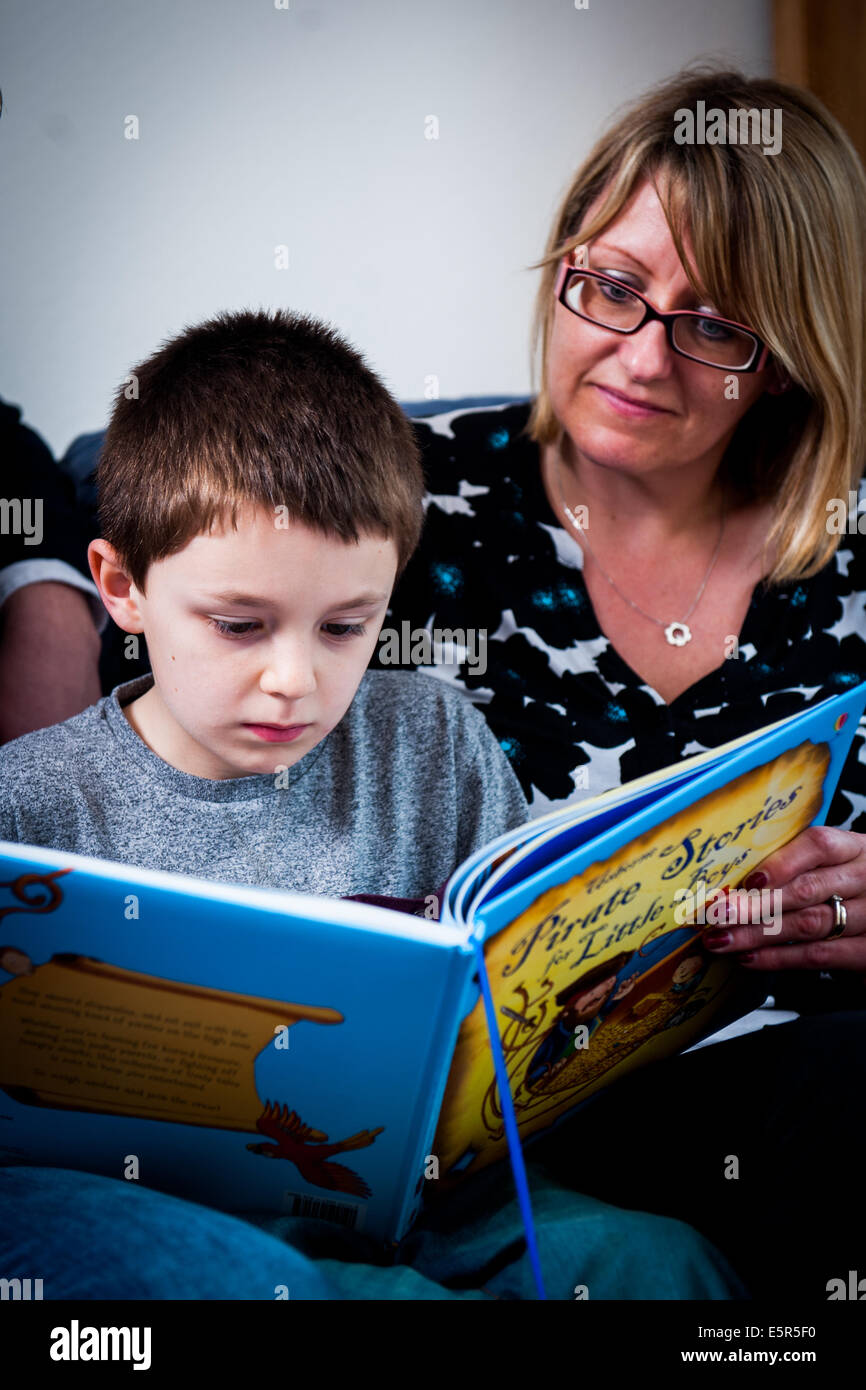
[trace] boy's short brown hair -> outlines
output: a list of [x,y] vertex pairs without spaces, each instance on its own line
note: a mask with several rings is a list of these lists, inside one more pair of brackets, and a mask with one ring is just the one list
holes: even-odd
[[335,330],[311,317],[280,310],[223,313],[169,341],[132,372],[119,389],[97,470],[99,533],[116,549],[132,582],[143,594],[149,565],[182,549],[191,539],[228,515],[236,529],[238,507],[250,503],[275,513],[282,505],[289,519],[352,542],[364,531],[386,535],[396,543],[400,573],[417,545],[423,520],[424,475],[410,423],[377,376]]

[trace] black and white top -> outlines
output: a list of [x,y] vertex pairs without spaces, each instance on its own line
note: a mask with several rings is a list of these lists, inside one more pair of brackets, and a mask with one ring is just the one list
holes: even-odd
[[[445,661],[427,669],[461,689],[482,710],[518,776],[535,815],[604,790],[740,736],[848,688],[866,678],[866,545],[859,534],[845,534],[833,559],[816,576],[768,591],[756,587],[740,634],[737,653],[668,704],[627,665],[601,631],[582,574],[582,550],[551,509],[541,480],[539,447],[522,434],[531,406],[524,403],[451,413],[413,422],[423,453],[428,492],[426,524],[421,544],[397,587],[385,627],[404,636],[426,628],[446,633]],[[866,832],[866,763],[862,722],[828,817],[828,824]],[[396,654],[382,641],[377,660],[384,667]],[[486,670],[478,634],[487,631]]]

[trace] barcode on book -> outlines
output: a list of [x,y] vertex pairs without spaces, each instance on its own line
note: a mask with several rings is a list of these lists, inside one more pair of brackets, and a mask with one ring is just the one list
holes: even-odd
[[350,1204],[343,1204],[328,1200],[286,1191],[285,1198],[286,1205],[291,1216],[308,1216],[335,1222],[353,1230],[360,1230],[363,1224],[363,1209],[358,1206]]

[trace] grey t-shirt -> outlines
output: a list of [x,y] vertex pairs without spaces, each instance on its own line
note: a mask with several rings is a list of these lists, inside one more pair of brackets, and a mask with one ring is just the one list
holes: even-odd
[[479,711],[464,697],[422,673],[368,671],[343,719],[320,743],[285,772],[213,781],[178,770],[152,751],[130,725],[121,707],[151,688],[152,673],[122,684],[78,715],[0,746],[0,838],[216,880],[334,896],[366,893],[421,898],[440,886],[464,858],[499,834],[528,820],[528,806],[510,765]]

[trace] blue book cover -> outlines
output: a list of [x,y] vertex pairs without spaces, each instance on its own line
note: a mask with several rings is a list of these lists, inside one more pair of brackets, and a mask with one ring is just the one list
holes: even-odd
[[217,883],[5,842],[0,856],[0,1161],[80,1168],[130,1179],[229,1211],[260,1210],[326,1217],[386,1241],[411,1223],[460,1017],[460,1007],[473,966],[466,929],[362,904]]
[[681,1050],[757,1002],[754,978],[701,950],[702,904],[715,888],[737,886],[766,856],[825,815],[866,700],[866,684],[752,735],[510,832],[460,866],[445,888],[441,920],[358,903],[220,883],[0,841],[0,1161],[79,1168],[131,1180],[230,1211],[273,1211],[334,1220],[388,1244],[409,1230],[423,1199],[507,1154],[502,1106],[479,984],[478,942],[496,1012],[498,1036],[522,1142],[545,1130],[632,1068]]

